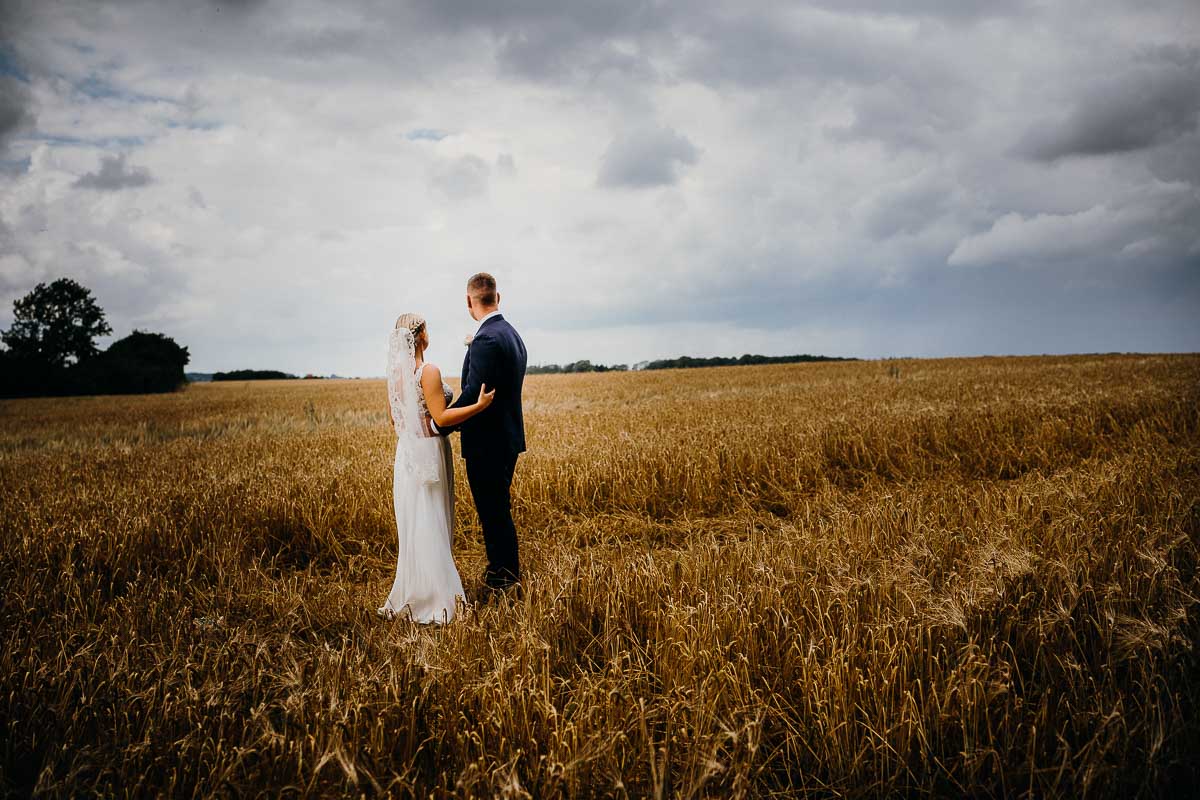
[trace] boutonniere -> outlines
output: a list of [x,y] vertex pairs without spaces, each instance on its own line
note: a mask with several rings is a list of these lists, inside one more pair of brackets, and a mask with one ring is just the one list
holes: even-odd
[[474,339],[474,335],[467,335],[463,341],[463,345],[469,347]]

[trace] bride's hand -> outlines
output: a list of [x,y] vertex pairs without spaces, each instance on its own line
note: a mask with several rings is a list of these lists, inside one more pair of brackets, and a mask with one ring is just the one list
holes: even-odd
[[482,384],[477,402],[478,407],[482,410],[490,406],[494,398],[495,390],[487,391],[486,384]]

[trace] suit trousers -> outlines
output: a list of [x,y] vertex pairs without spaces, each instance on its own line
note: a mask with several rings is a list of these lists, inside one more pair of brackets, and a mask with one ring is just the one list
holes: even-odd
[[511,512],[511,487],[518,455],[514,454],[497,457],[475,457],[466,459],[466,470],[469,484],[482,529],[488,563],[484,578],[488,586],[502,588],[520,580],[519,554],[516,531]]

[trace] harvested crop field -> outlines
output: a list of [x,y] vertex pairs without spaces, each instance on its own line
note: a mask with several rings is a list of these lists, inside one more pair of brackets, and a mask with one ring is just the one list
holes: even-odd
[[[396,548],[391,492],[392,442],[381,381],[296,381],[196,384],[174,395],[0,401],[0,712],[0,788],[10,795],[237,795],[766,796],[1167,796],[1198,787],[1200,679],[1200,357],[1118,355],[860,362],[528,377],[524,404],[530,450],[519,461],[513,497],[526,578],[523,598],[473,608],[444,630],[381,620],[374,613],[391,585]],[[456,559],[471,593],[485,559],[461,461],[457,460]]]

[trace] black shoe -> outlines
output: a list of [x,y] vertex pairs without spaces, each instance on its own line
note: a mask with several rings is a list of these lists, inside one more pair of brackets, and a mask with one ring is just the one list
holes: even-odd
[[486,584],[482,584],[478,589],[474,590],[472,599],[475,604],[482,605],[487,605],[493,602],[501,592],[497,589]]
[[510,586],[519,583],[520,578],[512,576],[508,571],[495,573],[486,571],[480,576],[480,583],[499,589],[506,589]]

